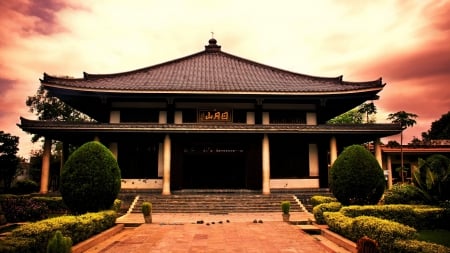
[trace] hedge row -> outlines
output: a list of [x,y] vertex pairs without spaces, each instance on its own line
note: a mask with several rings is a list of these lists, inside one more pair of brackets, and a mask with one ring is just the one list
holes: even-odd
[[327,203],[323,203],[318,205],[314,207],[312,211],[317,224],[326,224],[323,214],[325,212],[335,212],[339,211],[342,207],[342,204],[339,202],[329,202]]
[[413,253],[417,252],[430,253],[446,253],[450,252],[450,248],[434,243],[416,240],[417,235],[415,229],[397,222],[382,219],[374,217],[364,216],[355,217],[355,218],[345,216],[342,212],[325,212],[324,215],[326,221],[330,229],[331,230],[351,240],[356,241],[361,237],[366,236],[377,241],[382,252]]
[[401,224],[397,222],[382,219],[374,217],[365,216],[361,216],[354,218],[348,217],[339,212],[326,212],[323,214],[326,222],[331,230],[353,241],[357,241],[360,237],[366,236],[377,241],[379,244],[382,252],[395,252],[393,249],[393,242],[400,239],[407,240],[417,239],[417,234],[415,229],[406,225]]
[[356,206],[347,206],[340,209],[340,212],[349,217],[367,216],[371,216],[393,221],[400,223],[419,229],[432,229],[441,228],[447,223],[443,222],[446,218],[445,212],[444,208],[420,205],[405,205],[399,204],[397,205],[378,205]]
[[30,252],[45,253],[48,241],[58,229],[63,235],[71,238],[74,244],[78,243],[87,239],[96,234],[97,234],[114,226],[117,215],[115,211],[109,210],[95,213],[89,213],[77,216],[61,216],[23,225],[13,230],[11,234],[4,239],[0,241],[0,252],[10,253],[11,252],[25,253]]
[[315,195],[316,196],[312,196],[310,200],[310,204],[314,207],[321,204],[333,202],[337,202],[337,199],[334,197],[329,196],[325,196]]

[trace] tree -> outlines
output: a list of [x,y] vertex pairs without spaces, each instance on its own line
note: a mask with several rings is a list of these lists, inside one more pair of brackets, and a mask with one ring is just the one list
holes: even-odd
[[330,189],[336,199],[344,205],[353,205],[376,204],[380,200],[385,188],[385,184],[386,184],[383,172],[379,164],[373,155],[361,145],[353,145],[345,148],[333,164],[330,173]]
[[402,128],[401,135],[400,143],[401,163],[401,175],[402,183],[404,183],[404,175],[403,170],[404,170],[403,149],[403,130],[404,130],[408,127],[412,126],[416,124],[416,120],[414,119],[418,117],[418,115],[411,113],[409,113],[404,111],[400,111],[398,112],[389,114],[387,119],[392,121],[392,123],[400,124],[401,128]]
[[359,112],[358,108],[355,108],[331,119],[326,123],[330,124],[361,124],[362,122],[362,113]]
[[422,135],[424,141],[434,140],[439,139],[450,139],[450,111],[447,113],[442,115],[440,119],[433,122],[432,121],[431,127],[427,132],[423,132]]
[[[91,119],[86,115],[76,110],[62,101],[55,97],[50,96],[50,94],[41,85],[34,96],[29,96],[26,101],[26,105],[29,107],[29,111],[36,114],[39,120],[68,121],[90,121]],[[36,142],[40,137],[40,136],[34,135],[31,141]]]
[[73,213],[80,214],[88,212],[95,212],[111,208],[120,190],[121,184],[121,176],[119,167],[117,161],[111,151],[99,142],[92,141],[84,144],[70,155],[63,168],[61,179],[60,191],[64,202]]
[[16,155],[18,150],[19,137],[11,135],[0,130],[0,174],[2,178],[3,182],[3,186],[6,191],[11,187],[11,184],[17,171],[19,163],[19,159]]
[[372,114],[376,114],[377,110],[376,107],[373,102],[369,103],[365,103],[360,106],[358,110],[359,113],[367,115],[366,116],[366,123],[371,123],[373,122],[369,121],[369,116]]

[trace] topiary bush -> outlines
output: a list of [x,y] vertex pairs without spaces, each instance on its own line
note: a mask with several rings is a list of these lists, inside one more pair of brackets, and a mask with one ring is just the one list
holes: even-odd
[[330,189],[331,191],[338,201],[344,205],[357,205],[374,204],[378,203],[382,196],[385,188],[385,180],[383,171],[373,155],[361,145],[354,145],[346,147],[338,157],[332,166],[330,173]]
[[61,177],[60,191],[64,202],[71,211],[76,214],[82,214],[88,212],[95,212],[111,208],[120,191],[121,181],[120,169],[116,160],[112,153],[103,145],[99,142],[93,141],[84,144],[72,153],[64,165]]
[[385,191],[384,196],[384,204],[423,204],[427,203],[424,196],[418,188],[411,184],[394,184],[391,189]]

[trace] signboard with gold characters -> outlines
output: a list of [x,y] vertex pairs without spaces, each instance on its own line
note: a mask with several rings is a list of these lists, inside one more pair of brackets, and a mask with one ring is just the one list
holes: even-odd
[[210,110],[202,109],[200,110],[199,111],[199,121],[202,122],[230,122],[232,119],[232,114],[231,110],[227,109],[216,109]]

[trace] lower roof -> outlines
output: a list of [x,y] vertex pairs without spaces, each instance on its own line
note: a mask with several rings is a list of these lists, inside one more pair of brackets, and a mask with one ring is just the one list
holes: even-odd
[[328,135],[367,135],[379,138],[397,134],[401,132],[401,126],[397,124],[350,124],[346,125],[328,124],[313,125],[295,124],[273,124],[269,125],[229,124],[192,124],[175,124],[143,123],[111,123],[77,122],[45,121],[32,120],[21,118],[21,123],[17,125],[23,130],[30,133],[46,136],[61,136],[65,134],[104,133],[196,133],[247,134],[305,134]]

